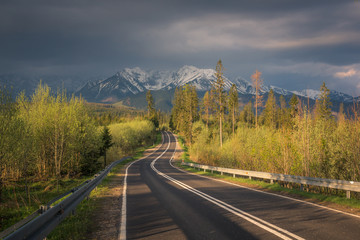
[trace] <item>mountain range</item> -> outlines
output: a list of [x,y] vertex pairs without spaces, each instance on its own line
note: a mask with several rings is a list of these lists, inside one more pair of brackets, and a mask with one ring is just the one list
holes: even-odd
[[[138,67],[134,68],[126,68],[112,76],[101,80],[86,83],[83,87],[75,93],[81,95],[86,99],[90,101],[101,102],[114,102],[122,100],[131,104],[131,100],[136,96],[143,96],[146,91],[150,90],[154,92],[159,91],[163,92],[168,91],[172,92],[175,88],[186,84],[190,84],[194,85],[200,94],[211,89],[212,84],[216,81],[215,74],[215,70],[211,69],[200,69],[193,66],[185,66],[176,71],[144,71]],[[320,91],[311,89],[307,89],[300,91],[291,91],[274,86],[268,86],[264,85],[261,91],[265,96],[272,88],[275,94],[284,96],[288,98],[295,94],[302,98],[308,98],[313,101],[319,98]],[[225,90],[229,90],[232,84],[235,84],[240,96],[248,96],[248,98],[255,94],[255,90],[250,82],[241,77],[230,79],[224,76],[225,86]],[[352,103],[355,99],[351,96],[337,91],[331,90],[330,97],[333,102],[337,102]]]
[[[163,110],[169,110],[172,104],[171,101],[175,88],[187,84],[191,84],[195,86],[200,96],[211,89],[212,84],[216,81],[214,69],[202,69],[192,66],[184,66],[176,71],[159,71],[153,70],[145,71],[138,67],[132,68],[126,68],[118,72],[112,76],[95,80],[88,80],[84,78],[74,77],[45,77],[42,81],[54,89],[59,88],[66,88],[69,93],[73,93],[84,98],[90,102],[95,102],[112,103],[120,101],[127,105],[142,108],[146,107],[145,95],[147,90],[151,90],[154,96],[156,105]],[[276,96],[283,95],[287,101],[294,94],[298,95],[300,99],[306,100],[312,104],[320,97],[320,91],[311,89],[307,89],[299,91],[290,91],[279,87],[264,85],[261,92],[266,97],[267,93],[272,89]],[[25,90],[29,96],[31,95],[39,81],[36,77],[29,78],[12,75],[0,76],[0,84],[10,86],[14,86],[15,93]],[[231,79],[224,77],[226,92],[230,89],[231,85],[235,84],[239,93],[240,101],[247,102],[253,99],[255,90],[249,81],[241,77]],[[351,96],[337,91],[331,90],[329,95],[336,109],[340,102],[350,105],[354,101],[359,101],[360,97],[354,98]]]

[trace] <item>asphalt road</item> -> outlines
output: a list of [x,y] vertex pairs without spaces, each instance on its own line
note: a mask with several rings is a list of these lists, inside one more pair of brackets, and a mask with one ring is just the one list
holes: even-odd
[[127,172],[122,203],[122,215],[119,239],[137,239],[327,239],[360,239],[360,218],[289,198],[253,190],[239,186],[187,173],[172,166],[170,162],[176,147],[176,138],[169,132],[163,134],[163,142],[160,148],[151,155],[134,163],[127,168]]

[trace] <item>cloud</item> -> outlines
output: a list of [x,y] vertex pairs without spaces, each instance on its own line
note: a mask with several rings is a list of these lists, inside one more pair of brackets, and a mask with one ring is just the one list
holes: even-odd
[[[175,1],[155,0],[151,1],[143,0],[82,0],[74,1],[66,0],[54,2],[44,0],[0,1],[0,74],[24,72],[64,74],[70,72],[93,74],[103,73],[109,75],[122,68],[138,66],[147,69],[174,69],[190,63],[199,67],[215,67],[218,58],[223,59],[227,74],[249,78],[256,68],[262,71],[269,84],[276,84],[281,87],[291,84],[300,88],[312,84],[320,86],[322,80],[332,81],[334,87],[341,87],[349,92],[358,85],[360,72],[360,63],[358,55],[360,51],[360,33],[358,29],[360,4],[356,1],[320,0],[316,1],[258,0],[249,1],[235,0],[223,2],[212,0],[179,0]],[[339,78],[341,72],[348,77]],[[351,69],[355,71],[352,76]]]
[[357,72],[353,69],[350,69],[346,72],[336,72],[334,75],[334,77],[339,78],[345,78],[354,76]]

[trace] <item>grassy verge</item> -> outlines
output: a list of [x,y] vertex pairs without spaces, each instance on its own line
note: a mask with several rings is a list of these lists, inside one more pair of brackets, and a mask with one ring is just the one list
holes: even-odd
[[318,202],[324,202],[336,204],[346,207],[360,209],[360,201],[356,199],[347,199],[346,197],[321,194],[303,191],[301,191],[298,189],[292,189],[286,188],[277,183],[271,184],[263,181],[239,177],[235,178],[229,175],[223,175],[216,173],[206,172],[197,170],[191,167],[179,165],[181,164],[177,162],[177,166],[178,166],[185,170],[193,173],[210,177],[227,181],[235,183],[249,187],[266,190],[276,193],[290,195],[296,198],[300,198],[304,200],[315,200]]
[[38,210],[40,205],[44,205],[56,197],[66,192],[79,185],[83,182],[91,178],[92,177],[83,177],[77,178],[62,179],[58,181],[55,178],[47,181],[29,181],[27,185],[29,194],[26,193],[26,186],[25,182],[17,182],[3,189],[2,196],[2,201],[0,205],[0,231],[4,230]]
[[68,217],[58,226],[54,230],[47,238],[51,240],[74,239],[85,239],[90,231],[91,233],[92,220],[94,213],[95,209],[100,205],[101,198],[109,189],[109,184],[114,177],[119,173],[120,173],[123,167],[130,162],[142,157],[145,150],[149,148],[152,148],[161,143],[161,135],[160,131],[157,135],[156,142],[152,146],[142,147],[138,148],[132,158],[120,163],[112,169],[108,175],[96,189],[92,191],[88,199],[82,201],[78,206],[76,210],[76,214]]
[[178,142],[183,151],[183,152],[181,156],[181,160],[183,160],[185,162],[193,162],[190,159],[189,153],[188,151],[188,147],[186,146],[186,142],[184,138],[181,136],[177,136]]
[[[328,195],[310,192],[304,191],[300,191],[300,189],[292,189],[281,186],[279,183],[270,184],[270,183],[264,181],[245,178],[239,177],[235,178],[229,175],[223,175],[215,173],[200,171],[188,166],[183,166],[178,163],[177,162],[177,166],[185,170],[193,173],[210,177],[227,181],[239,184],[248,186],[249,187],[256,188],[286,195],[290,195],[293,197],[311,201],[312,200],[319,202],[336,204],[348,208],[352,208],[360,210],[360,201],[356,199],[347,199],[344,194],[341,196]],[[185,140],[182,136],[178,136],[178,140],[180,147],[184,150],[180,160],[184,160],[184,162],[192,162],[189,155]]]

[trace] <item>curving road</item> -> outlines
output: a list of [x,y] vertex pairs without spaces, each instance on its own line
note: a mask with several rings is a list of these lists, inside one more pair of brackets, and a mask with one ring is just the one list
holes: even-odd
[[360,239],[360,218],[312,204],[285,197],[245,188],[240,186],[187,173],[172,166],[171,160],[176,148],[176,139],[172,133],[164,132],[162,145],[152,154],[129,165],[126,171],[122,204],[122,214],[119,239],[327,239]]

